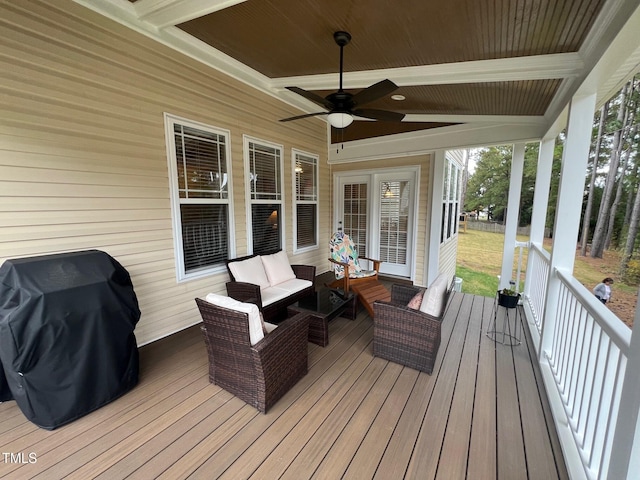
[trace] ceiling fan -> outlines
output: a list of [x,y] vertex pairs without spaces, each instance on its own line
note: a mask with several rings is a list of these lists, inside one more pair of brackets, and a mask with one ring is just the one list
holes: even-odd
[[376,120],[398,122],[404,118],[406,114],[376,109],[364,109],[360,106],[386,96],[398,88],[393,82],[387,79],[372,85],[354,95],[343,90],[343,48],[351,41],[351,35],[344,31],[337,31],[333,35],[335,41],[340,48],[339,90],[324,97],[297,87],[285,87],[291,91],[329,110],[280,119],[281,122],[296,120],[319,115],[327,115],[328,122],[335,128],[345,128],[352,123],[355,116]]

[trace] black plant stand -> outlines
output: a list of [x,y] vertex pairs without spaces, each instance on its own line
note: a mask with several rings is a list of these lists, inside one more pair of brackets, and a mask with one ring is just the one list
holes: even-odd
[[[486,335],[496,342],[505,345],[516,346],[521,344],[522,327],[519,317],[519,310],[517,307],[517,303],[505,305],[499,301],[500,292],[498,291],[495,296],[492,314],[493,317]],[[498,321],[499,311],[502,317],[502,323],[500,330],[498,326]],[[510,318],[513,317],[513,322]]]

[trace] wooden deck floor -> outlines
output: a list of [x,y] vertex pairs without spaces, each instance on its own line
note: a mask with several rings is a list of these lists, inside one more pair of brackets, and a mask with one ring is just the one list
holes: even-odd
[[[0,404],[0,478],[21,479],[155,478],[296,479],[377,479],[541,479],[568,478],[539,374],[531,361],[533,351],[526,341],[514,348],[495,344],[485,335],[493,306],[493,299],[458,293],[453,294],[443,324],[443,338],[434,372],[431,376],[372,357],[372,321],[362,309],[355,321],[337,318],[330,325],[330,343],[325,349],[309,344],[309,373],[265,415],[208,382],[204,343],[196,327],[142,348],[140,385],[116,401],[68,425],[52,431],[41,430],[26,420],[13,401]],[[12,463],[4,453],[23,454],[26,462],[34,452],[35,463]]]

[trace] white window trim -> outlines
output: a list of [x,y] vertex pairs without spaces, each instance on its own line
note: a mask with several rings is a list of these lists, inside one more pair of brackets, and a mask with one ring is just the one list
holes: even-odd
[[[229,219],[229,258],[235,258],[235,231],[234,227],[232,166],[230,142],[231,136],[230,131],[164,112],[164,117],[167,158],[169,173],[169,180],[172,223],[176,277],[178,283],[209,276],[215,274],[226,272],[226,265],[221,265],[200,269],[186,274],[183,259],[183,244],[180,205],[184,203],[198,203],[227,204]],[[190,199],[180,199],[177,180],[178,176],[176,155],[174,141],[174,124],[178,124],[225,136],[225,152],[228,174],[228,200],[210,199],[206,202]]]
[[[292,198],[293,246],[293,253],[302,253],[319,249],[319,220],[320,198],[319,155],[314,154],[293,148],[291,152],[292,190]],[[296,199],[297,179],[295,170],[296,166],[296,155],[301,155],[315,159],[316,179],[316,201],[302,200]],[[315,229],[316,241],[315,245],[298,248],[297,243],[297,208],[298,204],[312,204],[316,205],[316,222]]]
[[[451,230],[456,232],[448,236],[445,235],[439,245],[445,245],[458,237],[459,231],[458,219],[460,208],[460,197],[461,191],[460,179],[462,167],[457,161],[445,154],[445,165],[443,179],[443,194],[441,200],[441,207],[444,203],[445,207],[442,221],[446,222],[448,218],[449,208],[452,201],[457,206],[458,214],[452,219]],[[450,199],[451,187],[456,188],[454,199]],[[456,178],[452,174],[453,167],[455,167],[456,173]],[[449,177],[448,179],[444,176],[448,173]],[[442,230],[439,235],[442,236]]]
[[[284,175],[284,149],[283,145],[278,144],[244,134],[243,137],[243,151],[245,179],[245,196],[247,231],[247,252],[249,255],[253,254],[253,246],[252,205],[261,203],[265,204],[274,203],[279,203],[281,208],[281,217],[278,221],[281,229],[282,246],[282,250],[286,251],[286,220],[285,204],[284,200],[285,196]],[[280,151],[280,183],[282,190],[280,200],[255,200],[251,199],[249,143],[257,143]]]

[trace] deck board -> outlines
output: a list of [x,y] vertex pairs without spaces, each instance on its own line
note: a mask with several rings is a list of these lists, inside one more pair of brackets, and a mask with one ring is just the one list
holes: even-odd
[[475,304],[478,312],[482,314],[482,328],[478,338],[479,348],[475,385],[475,392],[469,449],[467,471],[473,472],[480,478],[497,478],[496,421],[495,344],[487,335],[493,306],[492,298],[476,297],[479,302]]
[[[470,368],[459,368],[452,402],[445,433],[443,446],[439,456],[443,458],[458,458],[459,462],[439,462],[436,478],[445,480],[455,478],[464,478],[466,474],[468,450],[472,421],[475,387],[476,369]],[[461,359],[460,365],[472,365],[477,361],[479,350],[479,342],[473,340],[480,336],[482,326],[480,322],[469,322],[466,334],[465,347]],[[460,323],[467,317],[466,313],[471,311],[472,306],[470,302],[463,311],[459,313]]]
[[423,479],[568,478],[537,367],[530,362],[536,357],[528,337],[514,349],[495,344],[486,334],[494,299],[455,293],[452,297],[443,321],[442,342],[432,376],[372,356],[372,321],[363,309],[354,320],[338,318],[330,323],[330,343],[325,349],[309,343],[309,373],[265,415],[208,381],[206,353],[198,326],[141,348],[140,383],[131,392],[85,417],[53,431],[42,430],[26,420],[14,402],[0,403],[0,449],[5,452],[36,452],[37,464],[0,463],[0,478],[92,478],[111,479],[314,478],[408,478]]
[[[522,345],[512,346],[495,343],[496,369],[497,411],[505,413],[497,416],[498,468],[498,478],[517,478],[518,472],[526,471],[526,466],[522,428],[522,421],[520,413],[518,392],[514,380],[514,370],[513,350],[521,350]],[[497,322],[500,326],[502,322],[501,316],[509,313],[514,316],[517,308],[510,312],[506,308],[498,307]]]

